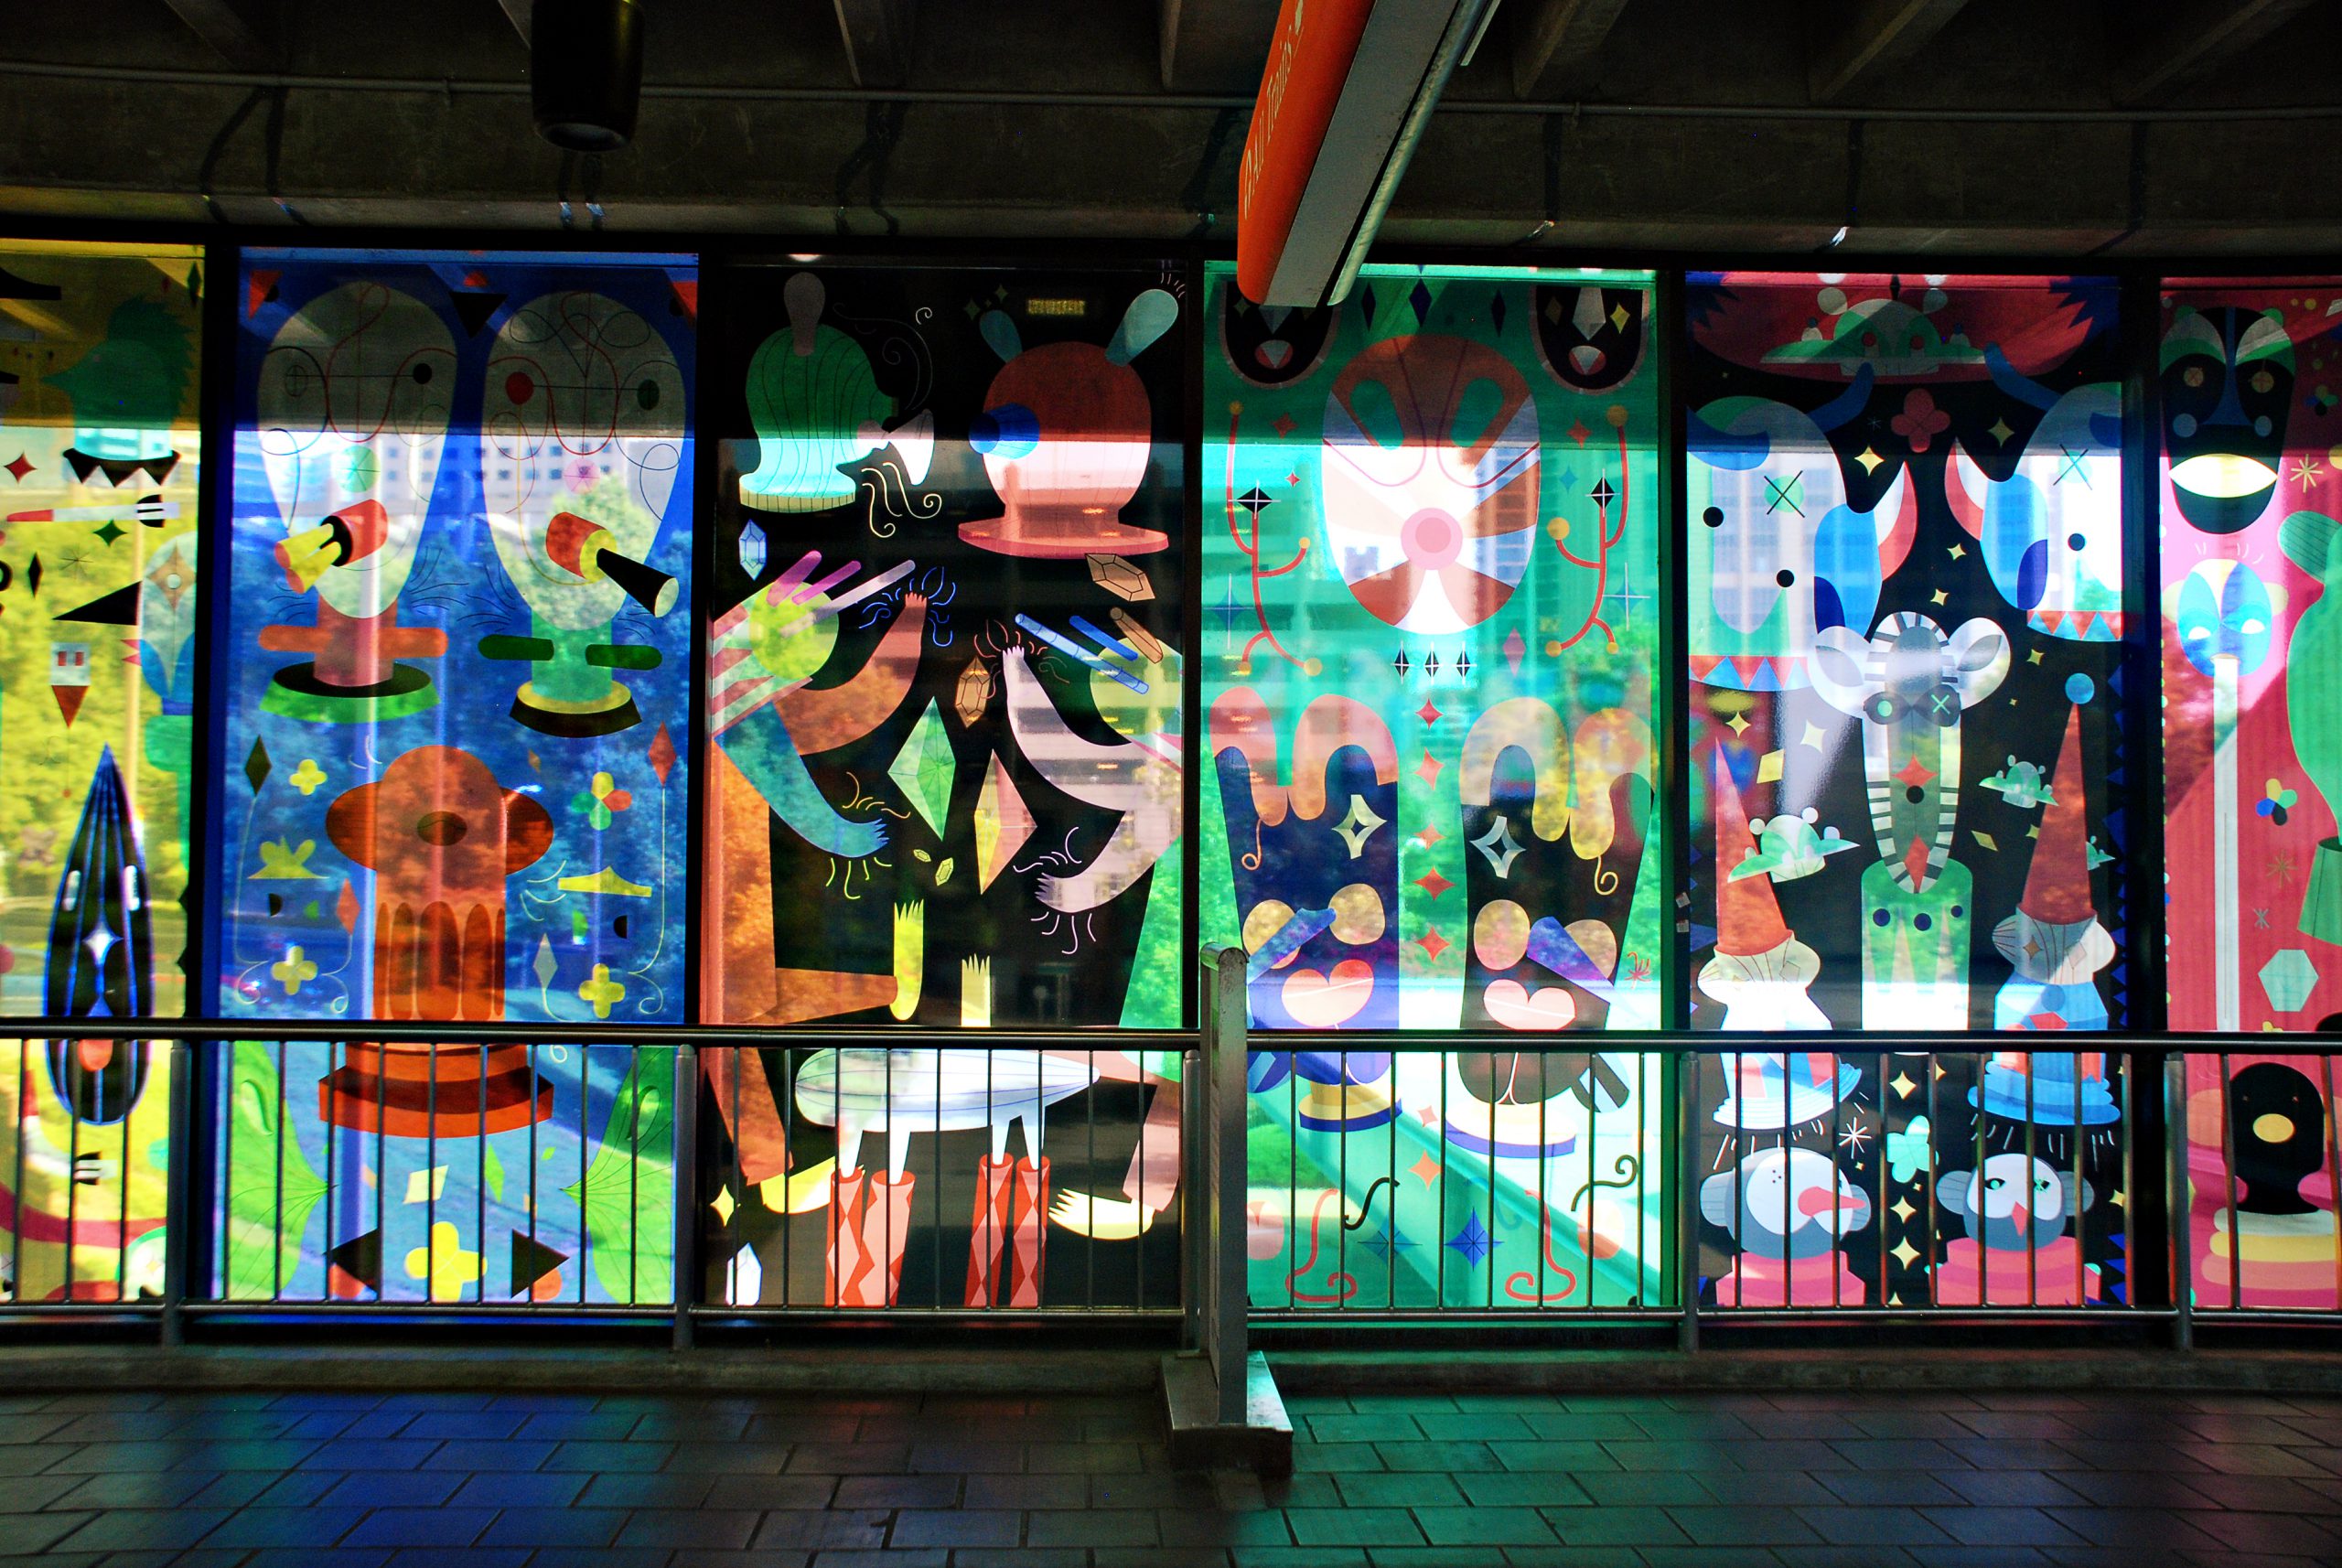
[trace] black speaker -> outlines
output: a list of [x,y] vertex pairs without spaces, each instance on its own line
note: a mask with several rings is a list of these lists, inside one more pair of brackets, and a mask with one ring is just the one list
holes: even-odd
[[603,154],[625,147],[632,138],[638,120],[643,59],[643,9],[637,0],[534,0],[531,20],[532,101],[536,129],[549,143],[569,151]]

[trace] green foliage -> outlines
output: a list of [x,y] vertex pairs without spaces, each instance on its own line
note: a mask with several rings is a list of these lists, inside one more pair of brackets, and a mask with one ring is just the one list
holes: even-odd
[[597,1149],[581,1181],[562,1189],[582,1208],[594,1271],[612,1300],[622,1302],[671,1299],[672,1273],[673,1198],[672,1095],[674,1049],[644,1047],[634,1051],[633,1065],[618,1088]]

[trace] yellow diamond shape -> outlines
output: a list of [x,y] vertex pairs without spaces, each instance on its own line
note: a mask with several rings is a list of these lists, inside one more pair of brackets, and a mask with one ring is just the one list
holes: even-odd
[[720,1224],[726,1224],[738,1207],[728,1188],[720,1191],[717,1197],[710,1205],[716,1214]]
[[1907,1074],[1898,1070],[1898,1074],[1890,1085],[1899,1097],[1908,1097],[1918,1086],[1909,1079]]
[[1632,318],[1622,305],[1616,305],[1609,317],[1617,328],[1623,331]]
[[1900,1219],[1907,1221],[1915,1210],[1907,1198],[1898,1197],[1897,1201],[1891,1211]]
[[1912,1248],[1907,1239],[1897,1244],[1891,1253],[1902,1266],[1907,1269],[1919,1254],[1916,1249]]

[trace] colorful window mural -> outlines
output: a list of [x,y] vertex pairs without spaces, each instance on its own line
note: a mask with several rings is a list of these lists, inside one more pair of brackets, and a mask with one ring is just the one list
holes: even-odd
[[2342,552],[2329,552],[2338,509],[2328,479],[2342,444],[2342,412],[2323,379],[2342,374],[2342,323],[2326,287],[2202,283],[2166,287],[2159,358],[2163,459],[2160,489],[2166,843],[2209,848],[2168,858],[2168,1015],[2173,1028],[2229,1031],[2312,1028],[2342,1005],[2342,845],[2336,842],[2336,809],[2342,800],[2342,723],[2337,722],[2331,675],[2342,660],[2342,609],[2328,604],[2327,584],[2342,579]]
[[[2245,1032],[2325,1029],[2342,1004],[2342,856],[2335,818],[2342,795],[2342,727],[2336,725],[2332,673],[2342,650],[2330,585],[2342,578],[2330,476],[2342,448],[2342,413],[2326,383],[2342,367],[2333,280],[2228,283],[2208,280],[2166,285],[2160,327],[2162,612],[2169,1013],[2173,1028]],[[2342,1238],[2336,1219],[2333,1064],[2316,1057],[2240,1054],[2187,1058],[2186,1133],[2195,1298],[2201,1307],[2332,1311],[2342,1300]]]
[[[1242,943],[1256,1028],[1649,1029],[1661,1025],[1663,878],[1651,800],[1664,683],[1653,682],[1660,605],[1655,464],[1662,434],[1649,274],[1370,267],[1341,307],[1298,313],[1254,306],[1214,267],[1206,315],[1202,695],[1213,768],[1201,785],[1201,919],[1208,940]],[[1613,1305],[1652,1297],[1660,1266],[1657,1063],[1602,1055],[1323,1052],[1263,1054],[1253,1075],[1254,1296],[1264,1306]]]
[[[776,265],[735,267],[719,278],[730,329],[710,382],[720,439],[705,677],[710,753],[703,1007],[711,1023],[1176,1027],[1183,1018],[1182,772],[1184,274],[1175,266],[1058,272]],[[1174,1290],[1177,1131],[1176,1058],[1121,1053],[892,1049],[878,1041],[839,1050],[709,1052],[707,1070],[727,1141],[712,1173],[720,1230],[707,1253],[729,1301],[1043,1308],[1081,1301],[1102,1273]]]
[[1707,1029],[2094,1029],[2126,1019],[2122,813],[2113,789],[2122,607],[2120,356],[2111,280],[1715,274],[1689,280],[1686,652],[1692,678],[1692,1025]]
[[[218,823],[220,1004],[228,1016],[418,1021],[565,1023],[682,1021],[690,674],[691,416],[697,274],[689,258],[247,251],[240,285],[234,487]],[[219,1287],[230,1295],[452,1300],[658,1300],[671,1290],[671,1050],[357,1044],[311,1049],[241,1047],[219,1069]]]
[[[2123,1018],[2122,811],[2114,788],[2122,610],[2120,354],[2111,280],[1695,274],[1689,283],[1686,651],[1692,680],[1692,1024],[1706,1029],[2100,1030]],[[2008,1051],[1984,1059],[1766,1053],[1714,1058],[1703,1090],[1703,1139],[1716,1150],[1702,1194],[1707,1298],[1724,1307],[1893,1305],[2069,1305],[2122,1299],[2122,1085],[2103,1054]]]
[[[188,863],[199,494],[200,306],[206,279],[199,248],[0,242],[0,1015],[124,1018],[185,1012]],[[12,1301],[128,1301],[161,1294],[169,1096],[167,1047],[148,1041],[0,1042],[0,1183],[8,1234],[0,1238],[0,1290]]]

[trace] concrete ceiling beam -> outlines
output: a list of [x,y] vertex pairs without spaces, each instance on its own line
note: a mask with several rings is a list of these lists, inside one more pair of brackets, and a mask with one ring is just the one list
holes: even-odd
[[1526,99],[1565,94],[1589,84],[1595,60],[1627,0],[1537,0],[1513,21],[1512,80],[1516,97]]
[[1160,81],[1166,91],[1252,91],[1259,85],[1280,7],[1278,0],[1160,0],[1158,7]]
[[2229,0],[2209,5],[2201,0],[2180,0],[2176,3],[2127,9],[2117,37],[2132,40],[2111,68],[2111,94],[2117,102],[2138,105],[2161,100],[2244,54],[2279,27],[2310,8],[2317,0]]
[[167,0],[170,9],[185,27],[236,70],[259,71],[279,69],[284,63],[282,39],[271,7],[262,0]]
[[1963,6],[1965,0],[1861,0],[1842,25],[1818,42],[1810,69],[1810,91],[1815,102],[1839,102],[1859,89],[1875,84],[1894,69],[1910,61]]
[[849,74],[856,86],[878,88],[902,87],[908,81],[912,51],[911,0],[833,0],[847,60]]

